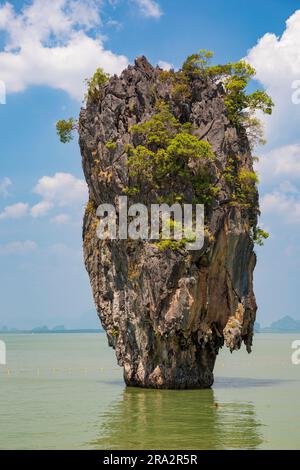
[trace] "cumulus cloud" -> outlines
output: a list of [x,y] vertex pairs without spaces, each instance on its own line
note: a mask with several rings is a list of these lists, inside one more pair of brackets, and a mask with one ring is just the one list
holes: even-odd
[[272,97],[275,103],[275,107],[272,116],[266,118],[266,132],[267,138],[273,146],[278,144],[283,145],[299,142],[300,104],[296,104],[295,98],[300,88],[300,57],[299,53],[300,45],[300,10],[297,10],[286,22],[286,27],[284,33],[278,37],[274,34],[269,32],[259,39],[258,43],[249,51],[246,60],[252,64],[255,68],[257,73],[257,78]]
[[276,217],[280,216],[280,220],[286,223],[291,224],[300,224],[300,193],[296,187],[287,181],[282,183],[279,187],[272,192],[264,195],[261,201],[261,208],[264,214],[271,214]]
[[22,242],[23,241],[18,241],[12,242],[2,245],[0,245],[0,255],[9,255],[14,254],[19,255],[23,255],[28,253],[31,252],[37,248],[37,244],[34,241],[29,240]]
[[299,179],[300,175],[300,144],[293,144],[276,148],[266,153],[261,157],[257,166],[258,171],[263,182],[264,181],[278,179],[282,178]]
[[59,214],[52,218],[51,221],[52,222],[59,225],[69,223],[71,219],[70,215],[63,213],[61,214]]
[[[76,177],[69,173],[57,173],[53,176],[44,176],[38,180],[38,184],[33,188],[33,192],[41,197],[41,201],[34,205],[30,208],[28,203],[21,202],[7,206],[0,213],[0,220],[7,219],[18,219],[30,215],[34,218],[45,216],[53,209],[58,208],[66,208],[70,210],[81,209],[88,199],[88,191],[87,186],[84,180]],[[65,223],[70,220],[70,215],[63,213],[51,218],[54,223]]]
[[38,203],[31,208],[30,212],[33,218],[35,218],[40,217],[45,215],[53,208],[53,204],[48,201],[45,200]]
[[173,68],[173,64],[170,63],[162,60],[161,59],[158,63],[158,65],[161,69],[165,70],[169,70]]
[[21,202],[8,206],[6,206],[0,214],[0,220],[7,219],[18,219],[23,217],[27,215],[29,207],[27,203],[23,203]]
[[19,92],[31,85],[43,85],[66,91],[75,99],[82,99],[84,91],[84,79],[92,75],[96,68],[100,66],[108,73],[120,73],[127,65],[129,60],[124,56],[115,54],[104,48],[103,37],[92,33],[98,30],[101,23],[99,12],[102,2],[95,0],[34,0],[17,14],[11,3],[6,3],[0,7],[0,31],[6,32],[6,40],[4,48],[0,53],[0,60],[1,80],[5,82],[8,92]]
[[57,173],[53,176],[43,176],[38,182],[34,189],[34,192],[43,198],[43,202],[53,206],[55,205],[61,207],[77,207],[83,205],[86,201],[88,197],[88,193],[87,186],[84,180],[80,179],[69,173]]
[[156,1],[152,0],[133,0],[137,5],[140,11],[143,15],[147,17],[160,18],[162,15],[162,11],[160,6]]
[[[42,176],[33,190],[37,195],[41,196],[42,200],[32,207],[30,213],[35,218],[47,215],[51,209],[56,207],[77,208],[81,208],[88,198],[88,193],[87,186],[84,180],[80,179],[69,173],[57,173],[53,176]],[[52,221],[58,223],[65,223],[69,220],[69,216],[65,214],[60,214],[53,218]]]
[[279,217],[280,223],[293,224],[300,224],[300,140],[299,136],[300,114],[300,10],[297,10],[286,22],[285,30],[282,35],[278,36],[270,32],[266,33],[248,53],[246,58],[254,67],[257,73],[256,77],[273,99],[275,106],[272,116],[264,118],[265,127],[269,150],[263,154],[257,166],[264,189],[268,188],[266,193],[261,199],[262,214],[271,215],[274,222]]
[[7,197],[8,195],[8,189],[12,184],[10,178],[6,177],[1,180],[0,181],[0,193],[3,197]]

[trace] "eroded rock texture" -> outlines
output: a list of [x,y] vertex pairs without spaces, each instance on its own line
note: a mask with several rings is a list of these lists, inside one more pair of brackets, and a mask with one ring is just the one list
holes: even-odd
[[[143,56],[118,77],[112,77],[104,89],[102,98],[95,102],[88,101],[86,108],[81,110],[79,126],[80,142],[84,172],[89,189],[89,201],[85,214],[83,231],[85,264],[89,275],[96,306],[110,345],[114,347],[119,365],[123,367],[126,385],[159,388],[203,388],[212,386],[214,364],[220,347],[225,343],[232,350],[240,348],[243,340],[250,353],[256,310],[256,304],[253,291],[252,276],[256,260],[250,235],[257,218],[257,192],[253,205],[232,204],[232,190],[225,176],[229,159],[235,158],[241,168],[252,170],[252,158],[245,131],[237,131],[228,121],[224,104],[224,91],[222,85],[194,79],[191,96],[179,100],[172,97],[172,86],[168,79],[162,80],[160,68],[153,68]],[[207,229],[204,247],[200,251],[170,250],[161,251],[153,244],[147,242],[113,241],[99,241],[95,231],[97,220],[94,209],[102,202],[114,203],[129,184],[126,146],[133,138],[128,129],[134,124],[148,119],[153,114],[155,102],[160,99],[170,104],[173,114],[182,122],[190,121],[195,127],[195,135],[211,144],[216,157],[210,165],[215,184],[219,189],[218,195],[206,214]],[[116,142],[116,148],[108,148],[107,142]]]

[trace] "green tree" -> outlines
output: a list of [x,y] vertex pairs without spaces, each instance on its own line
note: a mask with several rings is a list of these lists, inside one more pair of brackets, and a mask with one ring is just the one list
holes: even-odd
[[62,143],[66,143],[70,142],[73,138],[73,131],[78,129],[78,125],[77,121],[75,121],[73,117],[72,117],[67,120],[59,120],[56,125],[56,130],[60,140]]
[[245,62],[241,60],[240,62],[229,64],[225,69],[230,72],[224,76],[224,82],[226,93],[224,101],[227,108],[228,116],[231,122],[238,127],[242,126],[247,127],[247,125],[257,110],[259,110],[268,115],[272,114],[273,102],[269,95],[264,90],[257,90],[250,94],[247,94],[247,87],[250,81],[255,75],[255,69]]
[[259,227],[255,227],[257,228],[253,228],[252,233],[252,238],[253,242],[259,246],[263,246],[264,245],[264,241],[269,238],[269,233],[265,231]]
[[[85,96],[86,101],[89,99],[94,100],[101,99],[102,95],[103,87],[109,80],[109,74],[105,73],[102,68],[97,68],[94,74],[90,79],[86,79],[85,82],[87,86],[87,90]],[[78,121],[72,117],[67,120],[59,120],[56,124],[56,130],[60,140],[62,143],[66,143],[70,142],[73,138],[73,133],[78,130]]]
[[259,110],[266,114],[271,114],[274,103],[268,94],[262,90],[257,90],[249,94],[247,92],[247,87],[250,81],[255,75],[255,69],[243,60],[222,65],[210,65],[213,54],[211,51],[201,50],[198,53],[190,55],[182,65],[182,71],[187,76],[192,78],[199,77],[223,82],[226,94],[224,100],[230,121],[237,127],[243,126],[246,128],[249,122],[249,118],[253,117],[256,110]]
[[110,76],[109,74],[104,72],[102,68],[97,68],[94,74],[90,79],[86,79],[85,82],[87,85],[87,91],[85,97],[85,99],[89,99],[96,100],[101,98],[102,96],[103,89],[104,85],[108,82]]
[[[180,187],[184,187],[186,181],[192,181],[196,192],[199,195],[204,193],[203,189],[208,190],[212,188],[211,179],[207,174],[203,182],[206,162],[214,158],[211,146],[208,142],[199,140],[192,133],[192,127],[190,123],[181,124],[171,112],[168,105],[161,101],[156,107],[156,112],[148,121],[134,125],[131,129],[131,133],[142,135],[143,143],[136,146],[127,146],[129,175],[134,181],[134,186],[127,190],[127,194],[135,194],[141,191],[162,190],[176,186],[176,181]],[[181,195],[169,189],[159,202],[171,202],[181,199]],[[197,169],[191,170],[190,165],[193,160]]]
[[182,71],[187,74],[190,75],[196,75],[200,73],[200,72],[204,72],[213,56],[213,52],[203,49],[196,53],[189,56],[188,56],[182,66]]

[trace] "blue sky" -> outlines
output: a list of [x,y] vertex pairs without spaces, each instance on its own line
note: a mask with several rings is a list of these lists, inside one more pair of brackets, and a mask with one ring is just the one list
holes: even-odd
[[247,2],[243,0],[217,0],[210,2],[195,0],[102,0],[33,0],[0,2],[0,80],[6,84],[6,104],[0,105],[1,134],[0,175],[0,324],[23,328],[46,324],[50,326],[64,324],[69,327],[89,327],[97,325],[88,279],[83,266],[81,250],[81,220],[86,197],[86,189],[83,180],[79,150],[76,141],[64,146],[57,141],[54,124],[58,119],[78,115],[84,90],[83,79],[91,75],[98,65],[111,73],[118,73],[137,56],[144,53],[153,64],[164,63],[179,67],[187,55],[203,48],[213,50],[217,63],[246,57],[257,69],[258,85],[266,88],[273,97],[276,104],[274,115],[265,122],[268,145],[258,149],[262,214],[261,223],[272,234],[264,247],[257,249],[259,261],[255,274],[255,288],[259,307],[258,321],[265,325],[287,314],[300,320],[300,310],[296,302],[300,271],[300,140],[299,133],[300,105],[292,102],[292,84],[300,78],[300,2],[289,0],[271,0]]

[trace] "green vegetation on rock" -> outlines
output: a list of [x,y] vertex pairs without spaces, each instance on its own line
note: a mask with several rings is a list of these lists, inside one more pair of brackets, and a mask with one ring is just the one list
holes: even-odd
[[182,67],[183,73],[191,79],[198,77],[202,77],[209,78],[215,81],[222,81],[225,89],[225,96],[224,101],[227,109],[228,117],[232,124],[238,127],[243,126],[247,128],[248,125],[253,126],[252,118],[256,110],[259,110],[266,114],[271,114],[274,103],[268,94],[262,90],[257,90],[247,95],[247,87],[250,81],[255,75],[255,69],[243,60],[223,65],[210,65],[210,61],[214,55],[211,51],[201,50],[199,52],[188,57]]
[[263,246],[264,245],[264,241],[269,238],[269,233],[265,231],[259,227],[255,227],[257,228],[253,228],[252,233],[252,238],[253,242],[259,246]]
[[77,121],[75,121],[73,117],[72,117],[67,120],[59,120],[56,124],[56,130],[60,140],[62,143],[66,143],[70,142],[73,138],[73,131],[78,129],[77,128]]
[[85,96],[85,100],[86,99],[96,100],[101,99],[102,96],[103,86],[108,82],[110,75],[104,72],[102,68],[97,68],[94,74],[91,79],[86,79],[85,82],[87,85],[87,91]]
[[234,205],[238,204],[247,207],[254,207],[257,203],[257,189],[258,179],[257,175],[254,171],[244,168],[240,168],[240,159],[237,157],[228,157],[227,162],[223,176],[226,182],[229,186],[231,190],[231,204]]
[[[108,82],[109,78],[109,74],[105,73],[102,68],[97,68],[92,78],[84,80],[87,86],[87,91],[85,95],[85,100],[89,99],[94,100],[100,99],[102,95],[103,86]],[[62,143],[69,143],[73,138],[73,132],[78,130],[78,121],[71,117],[67,120],[61,120],[57,121],[56,126],[56,130],[59,138]]]
[[[214,189],[204,164],[215,157],[208,142],[199,140],[192,132],[192,127],[190,123],[181,124],[171,112],[168,105],[163,102],[159,102],[156,107],[156,112],[148,121],[137,124],[130,129],[130,133],[140,135],[144,144],[127,146],[129,175],[135,181],[134,192],[137,193],[141,190],[145,191],[145,187],[149,190],[161,189],[168,186],[169,182],[175,179],[182,183],[187,179],[195,184],[195,189],[200,188],[205,178],[208,190]],[[176,202],[182,198],[180,193],[173,193],[175,197],[171,202]],[[172,194],[168,190],[167,199]]]
[[[227,114],[231,123],[238,128],[246,128],[251,146],[264,143],[262,125],[254,113],[258,110],[266,114],[271,114],[274,103],[267,93],[261,89],[248,94],[247,89],[250,81],[255,75],[255,69],[244,61],[234,62],[223,65],[209,65],[214,54],[210,51],[202,50],[187,57],[180,70],[176,72],[172,70],[160,72],[160,80],[163,82],[172,81],[172,96],[175,102],[183,102],[191,98],[191,82],[198,78],[203,78],[217,82],[222,82],[224,87],[224,102],[227,109]],[[102,68],[97,68],[92,78],[85,80],[87,85],[86,100],[96,101],[102,98],[103,88],[109,79],[109,74],[105,73]],[[76,121],[72,117],[68,121],[62,120],[57,122],[57,131],[62,143],[66,143],[72,140],[72,131],[76,129]],[[139,127],[138,132],[151,132],[146,124]],[[155,127],[158,123],[154,120],[149,124]],[[155,138],[163,137],[157,131]],[[152,85],[153,90],[156,89],[156,85]]]
[[[201,91],[203,86],[215,91],[224,102],[226,115],[231,125],[242,139],[247,135],[251,151],[256,144],[264,144],[263,129],[255,111],[272,114],[273,101],[264,90],[257,90],[248,94],[248,85],[255,75],[255,69],[243,60],[222,65],[212,65],[213,52],[204,50],[200,51],[187,57],[180,70],[158,71],[151,86],[151,97],[156,104],[153,115],[145,121],[133,125],[129,130],[131,143],[124,145],[124,151],[127,155],[129,183],[124,191],[128,196],[153,202],[171,204],[181,202],[204,203],[208,211],[218,199],[220,191],[226,188],[226,204],[258,209],[257,183],[258,179],[250,161],[245,164],[244,156],[235,151],[230,156],[230,149],[227,153],[227,161],[225,169],[214,163],[215,157],[210,143],[199,138],[199,129],[193,128],[192,122],[185,122],[194,102]],[[87,87],[86,98],[87,104],[103,100],[103,90],[110,77],[99,67],[92,77],[86,81]],[[66,143],[73,139],[73,131],[78,130],[78,122],[73,118],[57,121],[56,129],[61,142]],[[260,245],[269,235],[258,227],[252,237],[254,242]],[[120,150],[121,145],[110,139],[102,144],[112,154]],[[129,116],[136,115],[135,102],[129,105]],[[161,101],[160,84],[167,90],[169,95],[163,95],[165,101]],[[160,248],[180,247],[175,240],[170,245],[164,244]],[[189,111],[185,114],[182,110],[184,105]],[[257,223],[253,215],[253,227]],[[103,170],[98,175],[104,175]]]
[[213,57],[213,53],[214,52],[203,49],[196,53],[188,56],[182,66],[182,70],[185,74],[193,76],[197,76],[201,73],[205,73],[212,57]]
[[112,150],[112,151],[116,149],[117,148],[117,144],[116,143],[112,141],[108,141],[105,145],[108,150]]

